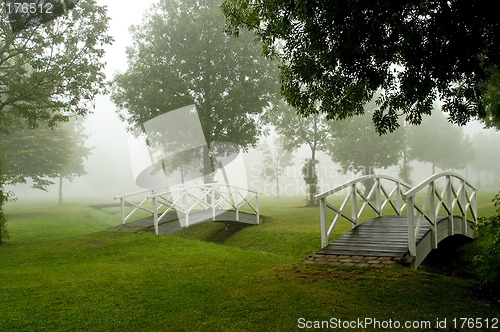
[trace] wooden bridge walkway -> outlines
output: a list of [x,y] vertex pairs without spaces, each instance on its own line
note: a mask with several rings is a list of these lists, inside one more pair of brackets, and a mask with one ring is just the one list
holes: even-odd
[[[132,230],[136,228],[145,229],[152,228],[157,235],[169,234],[184,227],[210,221],[233,221],[245,224],[260,224],[262,219],[259,214],[259,205],[258,201],[259,193],[243,188],[216,183],[180,187],[176,189],[163,188],[145,190],[114,197],[120,200],[122,225],[115,227],[114,230]],[[150,216],[132,222],[126,223],[137,211],[147,212]],[[132,211],[127,214],[126,210],[127,206],[133,207]],[[242,207],[253,213],[248,213],[241,211]]]
[[[365,221],[347,233],[337,239],[316,253],[326,255],[378,257],[390,257],[397,261],[411,263],[417,266],[421,264],[422,262],[432,249],[432,238],[431,225],[428,221],[424,221],[416,239],[416,248],[417,254],[415,258],[411,258],[408,242],[408,224],[406,216],[382,216]],[[454,222],[453,227],[448,216],[443,216],[438,219],[439,236],[438,241],[439,242],[451,234],[450,226],[454,228],[452,234],[461,234],[472,238],[473,228],[471,221],[467,223],[468,230],[464,231],[461,217],[454,216]],[[412,259],[417,259],[413,263]]]
[[[432,249],[437,249],[438,243],[447,237],[458,234],[472,237],[477,219],[476,189],[458,174],[447,172],[434,175],[414,187],[399,180],[388,176],[376,175],[364,176],[316,196],[320,204],[322,248],[316,255],[360,256],[371,257],[392,257],[396,260],[411,263],[415,268],[419,266]],[[352,222],[353,229],[330,243],[329,239],[337,222],[342,218]],[[326,200],[344,190],[350,191],[340,206]],[[359,219],[367,206],[376,213],[377,217],[360,223]],[[328,210],[333,210],[335,215],[330,225],[328,223]],[[371,187],[366,185],[373,182]],[[386,215],[392,211],[393,215]],[[388,183],[393,187],[389,189]],[[402,214],[406,209],[406,215]]]

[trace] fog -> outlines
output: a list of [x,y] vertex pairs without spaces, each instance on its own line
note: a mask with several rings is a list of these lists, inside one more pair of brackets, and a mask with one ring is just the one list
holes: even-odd
[[[129,154],[128,137],[125,124],[120,121],[117,115],[117,107],[111,102],[109,94],[96,97],[94,111],[83,119],[88,136],[87,145],[94,148],[86,163],[87,175],[77,178],[71,183],[65,181],[63,191],[66,202],[81,199],[88,201],[106,203],[112,201],[114,196],[143,189],[136,185]],[[111,20],[109,33],[115,38],[114,44],[106,50],[106,74],[109,81],[116,71],[124,71],[127,67],[125,48],[133,43],[128,28],[131,24],[141,23],[143,12],[156,1],[146,0],[130,4],[117,0],[102,0],[98,2],[107,5]],[[294,166],[288,168],[280,180],[282,194],[295,195],[305,195],[306,189],[301,170],[309,153],[307,147],[301,147],[294,155]],[[261,150],[252,149],[243,155],[249,188],[271,195],[276,194],[273,182],[262,179],[261,174],[263,159]],[[324,153],[319,152],[317,157],[319,161],[318,167],[319,191],[326,190],[353,178],[357,175],[350,173],[342,174],[338,166]],[[500,134],[492,129],[485,130],[481,123],[473,122],[463,128],[466,135],[472,139],[479,133],[489,136],[489,145],[482,150],[491,151],[489,155],[485,153],[475,156],[482,159],[474,164],[487,163],[500,155]],[[499,171],[489,170],[479,170],[471,164],[465,169],[454,169],[458,173],[467,175],[471,183],[482,187],[498,185]],[[20,200],[35,199],[57,202],[57,185],[49,186],[47,192],[33,189],[28,184],[9,187]],[[414,184],[421,181],[432,174],[432,164],[412,161],[411,165],[413,168],[412,177]],[[391,167],[387,169],[375,169],[379,173],[398,177],[398,167]],[[272,138],[263,138],[270,141]]]
[[[81,198],[94,201],[112,200],[115,195],[137,190],[132,174],[128,152],[128,137],[125,124],[119,120],[116,111],[116,106],[111,102],[109,94],[95,98],[95,109],[87,116],[83,120],[85,124],[86,132],[89,136],[86,145],[94,148],[85,165],[88,174],[80,178],[75,179],[72,183],[64,183],[64,195],[67,200],[75,200]],[[108,33],[115,39],[113,45],[106,48],[106,65],[105,72],[107,79],[111,80],[115,72],[125,70],[127,63],[125,49],[133,43],[128,31],[130,24],[139,24],[142,19],[142,13],[156,1],[148,0],[126,4],[122,1],[116,0],[102,0],[98,2],[108,6],[108,14],[111,19]],[[18,185],[11,189],[19,199],[57,200],[57,185],[49,186],[47,192],[31,189],[28,183],[27,185]]]

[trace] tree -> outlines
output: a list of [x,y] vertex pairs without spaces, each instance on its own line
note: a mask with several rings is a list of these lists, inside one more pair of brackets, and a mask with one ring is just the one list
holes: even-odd
[[409,145],[410,149],[409,154],[411,159],[423,162],[428,162],[432,164],[432,173],[436,174],[436,167],[443,169],[461,169],[466,167],[467,161],[473,159],[472,145],[467,136],[465,136],[462,129],[449,123],[441,113],[436,110],[431,117],[424,119],[421,126],[417,127],[413,127],[409,129]]
[[311,157],[307,159],[302,171],[306,183],[308,187],[308,205],[315,204],[314,196],[317,194],[317,181],[318,179],[316,170],[318,162],[316,155],[320,151],[327,151],[328,143],[332,136],[325,116],[320,114],[312,114],[307,117],[300,116],[290,107],[282,102],[267,111],[264,121],[274,125],[279,136],[279,142],[283,145],[284,149],[290,152],[295,151],[304,144],[310,149]]
[[5,177],[2,172],[3,168],[2,158],[0,158],[0,246],[3,242],[2,238],[3,239],[4,239],[9,236],[8,235],[6,227],[7,219],[7,218],[4,211],[4,204],[8,202],[10,198],[10,193],[5,191],[3,187],[7,184],[6,183]]
[[319,112],[327,113],[330,119],[340,119],[364,113],[363,107],[379,90],[382,94],[378,101],[379,107],[373,114],[375,129],[380,133],[390,132],[399,127],[398,117],[403,115],[407,123],[420,124],[423,116],[431,113],[434,101],[439,97],[444,101],[443,109],[454,123],[462,125],[474,118],[499,118],[498,95],[485,96],[500,63],[499,41],[500,23],[493,3],[479,0],[434,0],[386,1],[358,0],[334,1],[310,0],[225,0],[222,7],[228,22],[228,30],[237,35],[243,27],[253,30],[263,42],[266,56],[281,58],[282,92],[287,102],[304,114]]
[[[367,175],[373,174],[374,169],[381,168],[386,168],[390,166],[397,165],[401,157],[405,142],[404,131],[399,131],[380,136],[374,130],[371,118],[373,111],[374,104],[368,104],[366,107],[366,114],[358,116],[340,121],[334,121],[330,122],[329,128],[333,138],[327,149],[328,153],[332,160],[340,164],[341,168],[344,173],[350,171],[356,174]],[[367,190],[371,189],[368,184]]]
[[46,23],[51,21],[62,15],[67,14],[69,10],[73,9],[80,0],[35,0],[20,2],[13,0],[5,0],[5,7],[6,7],[12,31],[16,33],[22,30],[38,27],[41,23]]
[[146,122],[160,115],[190,104],[195,104],[207,144],[203,152],[205,176],[213,171],[217,163],[217,156],[226,155],[235,151],[224,151],[222,145],[214,146],[215,142],[229,142],[245,148],[255,145],[261,132],[256,116],[268,105],[268,101],[275,90],[276,81],[273,77],[274,66],[260,56],[260,46],[251,34],[244,34],[238,39],[224,33],[224,19],[220,10],[220,2],[216,0],[189,1],[185,0],[163,0],[149,10],[142,24],[131,28],[134,44],[128,50],[128,69],[123,73],[117,74],[114,79],[112,99],[120,109],[120,117],[129,124],[129,129],[143,131]]
[[58,178],[72,161],[72,155],[71,136],[68,131],[59,127],[50,128],[45,126],[40,126],[33,129],[26,128],[20,129],[9,135],[1,135],[0,144],[0,151],[3,155],[3,170],[4,180],[6,184],[10,184],[27,183],[28,179],[33,180],[33,188],[45,190],[48,185],[55,184],[50,179]]
[[486,185],[493,185],[490,176],[491,173],[496,176],[500,175],[498,164],[500,164],[500,149],[498,143],[500,136],[498,133],[478,133],[472,137],[472,146],[475,153],[475,158],[471,161],[471,165],[476,169],[479,174],[483,170],[486,174]]
[[[43,124],[54,126],[58,122],[67,120],[69,116],[76,114],[84,115],[89,111],[93,98],[99,93],[105,91],[105,77],[102,71],[104,64],[102,60],[104,53],[104,45],[111,44],[112,39],[107,33],[109,19],[104,6],[98,6],[94,0],[81,0],[76,8],[64,14],[58,10],[54,11],[54,16],[40,21],[35,20],[25,21],[26,25],[15,26],[8,14],[7,2],[0,9],[0,134],[6,135],[20,127],[31,129]],[[0,211],[6,201],[7,195],[4,190],[4,184],[13,176],[20,175],[0,173],[0,197]],[[10,161],[1,156],[0,165]],[[42,178],[34,183],[43,184]]]
[[400,131],[403,131],[402,135],[403,137],[403,142],[401,148],[401,158],[399,164],[399,170],[398,175],[400,179],[411,185],[412,181],[411,175],[413,168],[410,163],[411,161],[411,151],[409,139],[409,132],[411,127],[407,125],[403,125]]
[[490,73],[489,79],[483,86],[486,91],[484,97],[486,104],[487,109],[485,122],[488,127],[494,127],[500,130],[500,70],[497,65],[497,67],[490,69],[489,73]]
[[33,188],[45,190],[48,185],[55,184],[51,179],[59,179],[59,203],[62,204],[62,178],[72,181],[76,177],[86,174],[84,166],[84,162],[90,152],[90,148],[85,147],[85,140],[87,136],[83,133],[83,127],[74,120],[67,123],[59,124],[52,128],[43,125],[33,129],[23,128],[9,135],[0,135],[0,152],[4,158],[3,167],[3,182],[10,185],[14,184],[25,183],[29,180],[33,180]]
[[261,147],[264,157],[264,167],[262,171],[262,176],[276,182],[276,192],[277,198],[279,198],[280,190],[279,183],[279,179],[284,173],[287,167],[292,166],[292,161],[293,157],[289,151],[285,150],[280,142],[273,144],[271,149],[268,143],[264,142]]
[[11,29],[5,8],[0,9],[0,111],[2,115],[0,122],[0,132],[5,133],[17,125],[25,125],[32,129],[42,122],[53,126],[57,122],[67,120],[69,115],[79,114],[84,116],[91,107],[91,102],[98,93],[105,91],[105,78],[102,72],[104,65],[102,58],[104,54],[104,46],[113,40],[106,34],[109,20],[104,6],[99,6],[92,0],[80,1],[76,8],[55,20],[13,33]]
[[85,142],[88,137],[83,131],[82,122],[72,121],[61,126],[61,130],[60,135],[67,136],[66,145],[69,149],[69,161],[60,171],[58,176],[59,182],[59,205],[63,204],[63,179],[67,179],[71,182],[76,177],[82,176],[86,174],[84,163],[87,160],[92,148],[86,147]]

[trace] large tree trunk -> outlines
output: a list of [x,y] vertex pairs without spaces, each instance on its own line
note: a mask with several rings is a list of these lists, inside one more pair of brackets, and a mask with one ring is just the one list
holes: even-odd
[[400,179],[410,184],[411,184],[412,180],[411,179],[411,174],[412,168],[410,164],[409,156],[408,155],[408,151],[405,149],[403,152],[402,159],[402,163],[399,168],[399,173],[398,175]]
[[309,198],[308,205],[312,205],[316,204],[316,201],[314,197],[317,193],[317,182],[316,169],[315,165],[316,163],[315,154],[316,150],[317,149],[313,148],[311,150],[311,154],[310,167],[308,167],[307,171],[311,173],[306,175],[312,180],[309,184]]
[[[210,154],[210,147],[208,142],[207,141],[207,145],[203,146],[203,180],[205,184],[208,184],[213,182],[212,174],[213,170],[212,165],[212,160]],[[208,204],[212,204],[212,199],[211,195],[207,195],[206,199]]]
[[276,175],[276,184],[277,196],[278,200],[280,198],[279,191],[280,190],[279,185],[279,177],[280,176]]
[[62,205],[63,203],[63,195],[62,191],[63,185],[63,180],[62,176],[59,176],[59,197],[58,201],[59,205]]
[[8,200],[8,196],[4,191],[3,185],[4,184],[0,183],[0,245],[3,244],[3,236],[7,237],[7,234],[3,235],[2,232],[2,228],[3,226],[5,230],[5,223],[7,222],[7,218],[4,212],[4,206]]
[[[315,183],[311,183],[309,186],[309,205],[313,205],[317,202],[316,201],[314,197],[317,193],[317,180]],[[315,174],[315,166],[314,163],[311,167],[312,174]]]
[[210,153],[210,147],[209,145],[205,145],[204,147],[203,145],[203,171],[204,183],[210,183],[213,181],[212,176],[213,169],[212,164],[212,159]]
[[[365,197],[368,199],[368,195],[373,186],[375,182],[373,179],[370,179],[363,182],[365,187],[364,192]],[[370,175],[374,174],[373,170],[371,166],[365,166],[362,174],[363,176]]]

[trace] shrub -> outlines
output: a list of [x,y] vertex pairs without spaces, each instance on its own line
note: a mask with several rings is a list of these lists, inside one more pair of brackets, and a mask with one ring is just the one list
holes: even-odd
[[489,217],[484,217],[479,219],[479,225],[477,233],[477,237],[479,244],[480,252],[476,255],[475,260],[479,275],[484,281],[489,282],[500,283],[500,215],[496,215]]
[[9,196],[9,194],[4,191],[4,177],[2,173],[1,160],[0,161],[0,246],[2,243],[2,239],[5,239],[7,236],[6,224],[7,220],[3,209],[4,205],[8,200]]
[[500,191],[499,194],[498,192],[492,200],[493,204],[494,202],[495,207],[499,208],[500,206]]
[[8,201],[8,193],[5,193],[2,186],[0,186],[0,246],[3,242],[2,240],[7,238],[8,236],[7,230],[6,227],[7,218],[5,214],[3,209],[3,205]]
[[[481,280],[486,291],[492,296],[500,300],[500,214],[492,216],[479,218],[476,246],[476,254],[474,258],[474,263],[476,267],[478,276]],[[500,192],[491,200],[497,208],[500,206]]]

